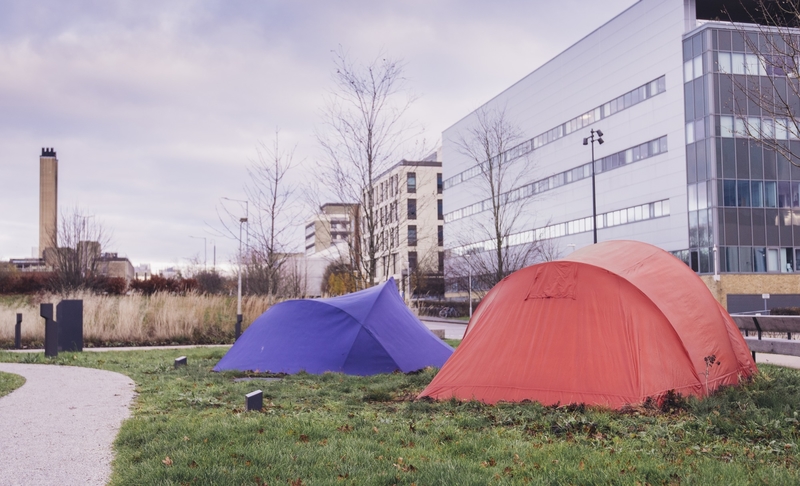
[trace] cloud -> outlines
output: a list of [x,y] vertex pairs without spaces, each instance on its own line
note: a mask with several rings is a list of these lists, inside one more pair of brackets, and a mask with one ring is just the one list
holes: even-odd
[[[364,0],[335,2],[283,1],[256,2],[234,1],[22,1],[0,0],[0,107],[0,174],[7,183],[0,198],[0,258],[27,256],[38,241],[38,155],[41,147],[55,147],[60,160],[59,189],[60,206],[79,204],[114,228],[116,249],[136,262],[171,261],[198,253],[189,235],[208,235],[207,224],[216,221],[215,207],[223,196],[241,198],[248,161],[255,158],[258,140],[269,139],[280,126],[284,145],[297,145],[296,157],[306,164],[296,180],[307,179],[320,157],[314,137],[326,91],[331,87],[332,51],[341,45],[355,58],[367,61],[380,53],[405,60],[409,88],[421,95],[410,114],[427,127],[427,140],[436,141],[444,129],[630,4],[630,0],[598,3],[567,0],[557,3],[519,0],[489,3],[472,0],[377,2]],[[218,241],[218,261],[233,254],[237,245],[232,241]],[[302,236],[298,229],[295,245],[302,246]]]

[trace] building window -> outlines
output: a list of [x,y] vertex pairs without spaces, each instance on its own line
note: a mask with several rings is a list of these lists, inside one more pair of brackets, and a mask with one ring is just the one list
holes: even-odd
[[417,267],[417,252],[415,251],[409,251],[408,254],[408,258],[409,270],[413,272],[414,271],[416,271]]
[[442,220],[444,219],[443,212],[443,202],[441,199],[437,200],[437,218],[438,220]]
[[440,225],[438,227],[438,246],[443,246],[443,227],[444,226]]
[[411,246],[416,246],[417,244],[417,229],[416,225],[409,225],[408,228],[408,233],[407,237],[408,245]]
[[417,216],[416,205],[416,199],[408,199],[407,201],[407,205],[408,219],[413,220],[415,220]]
[[407,192],[410,193],[416,193],[416,175],[414,172],[410,172],[408,173],[407,174]]
[[444,271],[444,252],[440,251],[439,253],[438,251],[438,269],[439,273],[443,273]]
[[441,173],[437,173],[437,193],[442,195],[443,191],[443,184],[442,175]]

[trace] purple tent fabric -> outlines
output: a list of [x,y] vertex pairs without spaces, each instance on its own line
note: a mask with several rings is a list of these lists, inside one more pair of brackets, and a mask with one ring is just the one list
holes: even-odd
[[441,367],[454,350],[428,330],[407,307],[399,295],[393,279],[380,285],[340,297],[312,300],[293,300],[274,305],[252,323],[215,367],[214,371],[237,370],[245,371],[295,373],[301,371],[318,374],[328,371],[357,375],[369,375],[396,371],[411,372],[428,366]]

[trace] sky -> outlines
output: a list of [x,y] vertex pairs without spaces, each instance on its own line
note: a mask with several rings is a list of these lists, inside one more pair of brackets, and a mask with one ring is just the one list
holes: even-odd
[[[441,138],[442,131],[631,5],[635,0],[559,0],[423,0],[376,1],[372,0],[309,1],[303,0],[70,0],[0,0],[0,260],[30,257],[38,242],[38,158],[43,147],[54,147],[59,161],[58,212],[80,210],[114,235],[106,250],[128,257],[134,265],[151,264],[155,270],[169,266],[186,267],[193,262],[227,264],[238,249],[236,240],[220,235],[219,211],[244,212],[242,205],[222,198],[245,199],[243,188],[260,142],[270,143],[278,129],[282,147],[294,147],[296,167],[290,179],[301,187],[312,179],[322,155],[315,133],[324,132],[322,111],[333,84],[334,50],[343,49],[354,62],[364,63],[381,56],[403,60],[407,88],[417,97],[406,119],[424,127],[424,143],[433,148]],[[288,243],[296,251],[302,251],[302,224]],[[297,207],[299,212],[312,216],[311,208]],[[397,161],[409,156],[398,152]]]

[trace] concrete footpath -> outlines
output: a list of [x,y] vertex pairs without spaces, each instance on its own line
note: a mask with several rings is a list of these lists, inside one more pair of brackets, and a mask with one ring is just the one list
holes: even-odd
[[27,382],[20,388],[0,399],[0,486],[57,485],[105,485],[109,479],[113,457],[112,445],[122,423],[130,414],[129,408],[135,396],[133,381],[129,377],[114,372],[78,367],[34,364],[0,363],[0,371],[22,375]]

